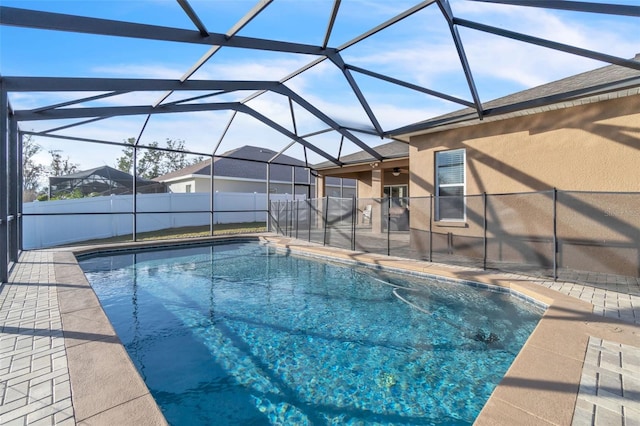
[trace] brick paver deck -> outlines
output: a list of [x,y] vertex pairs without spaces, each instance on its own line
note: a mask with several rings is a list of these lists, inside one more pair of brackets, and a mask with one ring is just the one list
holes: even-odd
[[43,251],[23,252],[21,258],[12,272],[9,284],[4,285],[0,294],[0,386],[0,425],[75,425],[71,396],[71,388],[60,315],[55,285],[48,285],[56,282],[55,278],[51,252]]
[[640,425],[640,348],[590,337],[573,420],[573,425],[577,426],[586,425]]

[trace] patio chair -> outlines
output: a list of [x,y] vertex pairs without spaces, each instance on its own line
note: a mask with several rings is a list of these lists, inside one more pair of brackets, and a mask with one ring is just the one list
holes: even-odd
[[366,205],[363,211],[362,212],[362,224],[367,223],[371,224],[372,205]]

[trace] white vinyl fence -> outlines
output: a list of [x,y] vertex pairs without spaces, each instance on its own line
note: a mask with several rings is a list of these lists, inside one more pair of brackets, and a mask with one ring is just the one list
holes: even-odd
[[[90,240],[131,234],[133,230],[133,195],[113,195],[111,196],[53,201],[24,203],[23,208],[23,249],[34,249]],[[166,193],[162,194],[137,194],[137,216],[136,229],[137,233],[190,226],[202,226],[210,224],[210,200],[209,193]],[[214,198],[214,207],[215,211],[226,210],[234,210],[228,213],[218,212],[214,213],[214,224],[235,223],[267,222],[266,212],[257,210],[267,210],[267,193],[228,193],[216,192]],[[270,199],[274,201],[292,199],[291,194],[271,194]],[[304,196],[296,195],[296,199],[304,199]],[[163,211],[171,213],[154,213]]]

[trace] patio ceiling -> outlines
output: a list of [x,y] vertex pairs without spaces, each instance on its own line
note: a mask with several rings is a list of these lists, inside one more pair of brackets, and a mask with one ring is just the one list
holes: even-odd
[[[207,131],[208,147],[186,146],[192,154],[215,155],[235,127],[244,127],[239,117],[250,118],[280,136],[279,154],[298,146],[307,161],[308,156],[342,166],[341,156],[361,150],[382,162],[385,158],[373,147],[397,135],[437,127],[436,115],[471,107],[479,120],[501,111],[484,108],[486,103],[501,93],[485,89],[496,81],[481,84],[487,77],[475,71],[468,50],[478,49],[473,37],[486,37],[532,47],[533,55],[541,48],[588,60],[584,66],[594,68],[605,63],[640,71],[640,62],[566,42],[515,31],[496,24],[466,19],[463,14],[484,8],[489,12],[503,7],[523,13],[540,10],[562,19],[572,14],[605,16],[613,22],[620,18],[622,34],[640,18],[640,6],[576,1],[532,0],[428,0],[407,6],[381,21],[356,20],[360,26],[369,25],[354,34],[348,30],[358,13],[367,16],[366,2],[312,2],[314,10],[296,2],[261,0],[252,7],[246,2],[234,2],[247,8],[243,15],[235,17],[226,33],[212,31],[233,16],[220,17],[228,5],[185,0],[177,0],[171,26],[150,12],[148,17],[135,7],[119,6],[108,16],[82,16],[61,12],[63,2],[49,2],[40,10],[0,6],[0,29],[4,31],[3,46],[18,45],[37,56],[53,32],[73,34],[64,46],[49,46],[61,55],[59,62],[41,53],[43,66],[35,70],[24,67],[28,75],[11,75],[19,58],[5,57],[1,68],[2,113],[18,123],[25,134],[117,145],[123,142],[101,137],[99,130],[90,130],[91,137],[77,130],[121,117],[137,117],[136,144],[143,146],[144,136],[156,122],[149,118],[163,115],[203,113],[203,127],[215,122]],[[96,36],[126,39],[140,62],[149,61],[158,69],[165,62],[171,66],[189,56],[200,55],[195,61],[183,63],[184,74],[170,78],[140,78],[135,66],[121,66],[117,78],[113,70],[103,71],[104,76],[89,75],[89,67],[76,74],[60,66],[67,54],[82,55],[83,44],[74,45],[71,40],[89,40],[94,49],[104,49]],[[419,60],[436,64],[439,55],[455,56],[457,70],[447,78],[458,83],[455,87],[434,79],[433,86],[402,71],[403,66],[429,68]],[[301,25],[322,15],[325,28],[309,27],[309,34],[300,33],[293,39],[282,41],[278,26]],[[439,28],[439,35],[446,34],[449,51],[433,53],[419,40],[434,28]],[[396,66],[377,67],[371,56],[382,57],[401,50],[406,46],[422,48],[396,59]],[[237,75],[251,79],[217,79],[222,66],[235,60],[238,64]],[[501,106],[511,112],[540,105],[540,98]],[[145,42],[163,43],[163,54],[146,58]],[[247,72],[251,65],[277,60],[279,75],[271,68],[257,66],[255,73]],[[128,52],[104,52],[118,62]],[[402,112],[403,100],[412,105],[411,114]],[[263,135],[257,134],[251,143],[260,145]],[[416,20],[423,25],[424,33],[415,30]],[[129,8],[132,14],[128,20],[110,18],[126,16]],[[258,27],[261,17],[272,26]],[[625,82],[607,83],[613,90]],[[562,94],[554,96],[554,102],[563,102]],[[485,44],[487,56],[492,54],[491,45]],[[564,95],[568,100],[574,95],[569,89]],[[257,28],[269,28],[257,36]],[[26,131],[26,127],[41,126],[36,130]],[[629,58],[638,52],[623,52]],[[292,22],[299,11],[299,23]],[[338,108],[344,100],[345,110]]]

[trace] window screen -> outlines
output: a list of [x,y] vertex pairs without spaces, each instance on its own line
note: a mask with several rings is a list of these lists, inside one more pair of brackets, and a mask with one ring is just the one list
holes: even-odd
[[465,149],[436,152],[436,220],[465,220],[465,215],[464,197],[465,187]]

